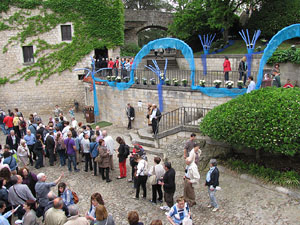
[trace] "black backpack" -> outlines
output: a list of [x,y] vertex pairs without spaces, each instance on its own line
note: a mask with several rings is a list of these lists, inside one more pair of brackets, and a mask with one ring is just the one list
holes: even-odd
[[124,156],[127,158],[129,156],[130,152],[129,150],[130,150],[129,146],[125,144],[125,145],[124,149],[125,147]]

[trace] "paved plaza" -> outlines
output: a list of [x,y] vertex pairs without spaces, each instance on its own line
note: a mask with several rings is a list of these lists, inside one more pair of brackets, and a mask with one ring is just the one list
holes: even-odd
[[[207,208],[208,199],[207,188],[204,187],[205,173],[201,174],[200,184],[196,188],[196,199],[197,205],[192,208],[192,216],[195,225],[204,224],[281,224],[291,225],[300,223],[300,209],[299,202],[284,194],[273,191],[255,184],[250,183],[227,172],[220,165],[220,185],[222,190],[217,193],[217,197],[220,207],[220,211],[214,212]],[[69,185],[70,189],[76,192],[79,197],[79,206],[81,215],[84,215],[88,210],[90,206],[90,197],[93,193],[98,192],[102,195],[109,213],[112,214],[117,225],[128,224],[127,219],[127,213],[132,210],[137,210],[140,215],[140,220],[147,225],[154,219],[161,219],[164,224],[168,224],[165,214],[159,208],[160,205],[154,205],[148,201],[151,197],[151,189],[148,185],[147,192],[147,200],[137,200],[133,199],[135,191],[132,186],[132,183],[128,183],[126,179],[118,180],[116,178],[119,174],[117,158],[114,159],[115,170],[111,172],[112,183],[105,183],[99,176],[93,176],[93,172],[84,172],[84,162],[78,167],[82,170],[78,173],[72,172],[68,172],[67,167],[59,168],[58,163],[53,167],[49,167],[49,163],[47,158],[44,168],[37,170],[32,167],[29,168],[35,173],[43,172],[46,173],[49,182],[56,180],[62,171],[65,175],[63,181]],[[175,197],[183,195],[183,182],[184,170],[180,171],[176,171],[176,190]],[[108,132],[114,139],[120,135],[129,140],[127,135],[128,131],[124,128],[113,126],[107,128]],[[147,155],[151,166],[153,163],[153,156]],[[129,176],[131,167],[127,161],[127,175]],[[1,134],[1,143],[4,143],[4,136]],[[57,187],[52,189],[57,194]],[[116,149],[119,146],[115,144]]]

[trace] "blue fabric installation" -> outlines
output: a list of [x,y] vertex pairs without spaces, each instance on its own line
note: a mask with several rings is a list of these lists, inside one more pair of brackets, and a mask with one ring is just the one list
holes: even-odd
[[207,64],[206,57],[209,53],[210,48],[213,41],[216,35],[216,32],[213,36],[212,33],[209,37],[207,33],[206,37],[204,34],[203,37],[203,41],[201,35],[198,35],[199,38],[201,42],[203,48],[204,54],[201,55],[202,62],[203,68],[203,75],[207,75]]
[[[149,54],[149,52],[153,49],[164,48],[172,48],[180,50],[187,61],[188,61],[191,72],[191,78],[194,77],[195,73],[195,66],[193,52],[191,48],[184,42],[178,39],[174,38],[162,38],[150,42],[142,48],[136,56],[132,66],[132,69],[130,75],[130,82],[134,82],[134,72],[137,67],[142,60],[142,58]],[[194,79],[192,79],[192,85],[194,85]]]
[[201,54],[201,58],[203,67],[203,75],[207,75],[207,59],[206,61],[207,57],[206,56],[208,55],[205,54]]
[[193,86],[192,89],[194,90],[198,90],[207,95],[211,97],[229,97],[234,98],[240,95],[242,95],[246,93],[246,89],[242,89],[234,88],[230,89],[226,88],[205,87],[197,86]]
[[272,38],[265,49],[262,57],[260,63],[259,72],[257,78],[256,90],[260,88],[263,77],[263,71],[264,67],[268,60],[272,55],[273,53],[277,48],[283,41],[297,37],[300,37],[300,24],[294,24],[284,28],[281,30],[275,35]]

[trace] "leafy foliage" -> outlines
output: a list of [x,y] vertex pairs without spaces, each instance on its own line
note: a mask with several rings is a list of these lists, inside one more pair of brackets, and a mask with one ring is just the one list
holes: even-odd
[[287,89],[281,88],[269,88],[260,89],[236,98],[215,108],[207,114],[200,125],[200,130],[205,134],[217,140],[221,140],[231,144],[237,145],[260,150],[268,151],[272,153],[280,153],[291,156],[300,151],[300,125],[299,121],[300,93],[300,88]]
[[173,6],[166,0],[123,0],[125,8],[139,10],[161,10],[168,11],[168,12],[173,10]]
[[280,30],[289,25],[299,23],[300,11],[300,1],[280,0],[264,0],[261,6],[261,10],[254,11],[247,25],[250,29],[255,30],[259,29],[262,30],[262,37],[269,39]]
[[[7,26],[11,29],[18,31],[17,35],[10,38],[3,49],[3,53],[9,51],[10,46],[18,44],[22,45],[36,45],[35,57],[37,58],[36,62],[20,70],[16,73],[9,76],[10,82],[15,82],[21,79],[27,80],[31,77],[36,76],[36,83],[42,82],[54,73],[60,73],[75,66],[80,60],[94,49],[111,48],[122,45],[124,40],[124,8],[121,0],[59,0],[49,0],[45,1],[41,0],[8,0],[1,3],[0,12],[8,10],[10,6],[14,6],[22,8],[8,19],[0,18],[0,28]],[[59,44],[50,44],[45,41],[38,38],[34,39],[29,44],[26,40],[30,37],[34,37],[50,31],[57,26],[71,21],[74,29],[73,37],[71,43],[63,42]],[[26,9],[36,9],[40,10],[40,14],[32,16]],[[0,83],[6,83],[8,79],[2,79]],[[17,77],[13,81],[12,77]]]
[[281,63],[292,62],[290,63],[300,64],[300,49],[296,49],[296,50],[289,48],[291,49],[281,50],[276,50],[273,54],[269,59],[267,63],[270,64]]
[[291,171],[281,172],[270,168],[266,168],[257,164],[251,163],[245,163],[245,162],[241,160],[230,159],[226,161],[226,165],[227,165],[232,169],[239,172],[246,172],[250,174],[263,179],[267,181],[268,182],[285,186],[299,186],[300,184],[300,175],[295,171]]
[[126,43],[125,45],[121,47],[121,56],[135,56],[140,50],[140,48],[134,43]]

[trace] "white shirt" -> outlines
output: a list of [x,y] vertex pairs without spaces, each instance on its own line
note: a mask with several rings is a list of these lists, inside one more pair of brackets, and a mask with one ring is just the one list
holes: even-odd
[[154,108],[150,117],[150,121],[152,121],[152,119],[156,117],[157,108],[155,108],[155,110]]
[[137,167],[137,171],[136,176],[143,176],[148,175],[143,172],[147,169],[147,162],[145,160],[141,159],[138,164]]
[[247,93],[249,93],[254,90],[255,90],[255,82],[253,81],[251,81],[247,89]]
[[85,139],[85,138],[81,140],[81,144],[83,148],[83,153],[90,153],[90,143],[89,139]]
[[63,138],[67,138],[67,133],[69,132],[70,126],[68,125],[69,126],[64,127],[62,131],[63,137]]
[[112,155],[114,154],[114,142],[111,136],[107,136],[104,138],[105,144],[106,146],[109,151],[109,154]]
[[78,126],[78,122],[75,120],[73,120],[72,123],[72,127],[76,130]]

